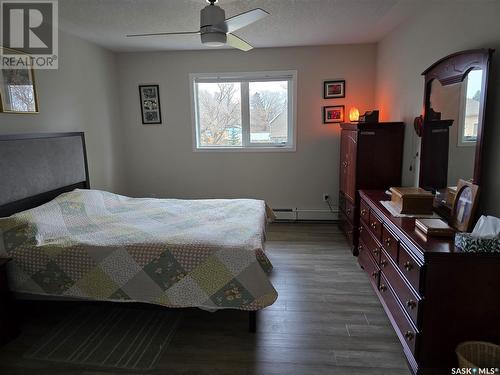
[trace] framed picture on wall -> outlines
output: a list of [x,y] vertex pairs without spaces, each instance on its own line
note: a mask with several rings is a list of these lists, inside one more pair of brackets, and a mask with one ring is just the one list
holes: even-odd
[[[7,113],[30,114],[39,112],[35,81],[34,70],[32,69],[13,69],[5,68],[0,70],[0,112]],[[9,50],[6,48],[2,48],[2,56],[4,50]],[[22,52],[16,52],[17,53],[22,54]]]
[[324,84],[324,90],[323,95],[324,99],[343,98],[345,98],[345,80],[337,80],[335,81],[325,81]]
[[344,122],[344,115],[345,109],[344,105],[339,105],[337,106],[324,106],[323,109],[323,122],[324,124],[335,123],[339,123]]
[[160,105],[159,85],[139,85],[140,100],[142,119],[142,124],[162,124]]

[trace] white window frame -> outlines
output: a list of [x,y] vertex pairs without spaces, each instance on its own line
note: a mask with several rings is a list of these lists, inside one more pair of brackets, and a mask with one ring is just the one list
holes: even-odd
[[[296,128],[297,108],[297,70],[290,70],[286,71],[235,72],[229,73],[193,73],[189,74],[189,80],[191,104],[193,151],[198,152],[210,151],[225,152],[291,152],[296,151],[296,142],[297,132]],[[242,129],[242,146],[201,146],[199,142],[198,96],[196,83],[201,82],[207,82],[211,83],[232,81],[243,82],[241,93]],[[254,81],[262,82],[266,80],[273,81],[281,81],[285,80],[289,82],[288,91],[288,143],[284,144],[255,143],[250,142],[249,105],[248,94],[249,96],[248,83]]]

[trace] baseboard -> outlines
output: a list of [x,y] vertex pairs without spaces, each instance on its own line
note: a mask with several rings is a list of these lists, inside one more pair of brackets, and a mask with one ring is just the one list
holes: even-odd
[[339,220],[338,211],[323,210],[315,209],[278,209],[273,211],[277,221],[317,221],[328,221],[333,222]]
[[312,224],[316,223],[321,224],[337,224],[341,221],[337,220],[318,220],[312,219],[308,220],[302,219],[297,220],[281,219],[276,219],[276,220],[272,222],[277,223],[305,223]]

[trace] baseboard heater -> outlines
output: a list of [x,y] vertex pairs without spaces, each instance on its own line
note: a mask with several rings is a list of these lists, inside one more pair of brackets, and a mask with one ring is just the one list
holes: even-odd
[[331,210],[327,209],[313,209],[291,208],[273,208],[273,212],[275,213],[276,219],[277,222],[284,221],[288,222],[291,221],[338,221],[338,215],[339,211],[336,207]]

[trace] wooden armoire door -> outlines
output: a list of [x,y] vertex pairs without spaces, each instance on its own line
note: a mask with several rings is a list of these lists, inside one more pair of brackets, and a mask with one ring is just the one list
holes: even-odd
[[356,164],[357,142],[357,131],[346,130],[342,130],[341,134],[341,138],[340,183],[340,189],[349,200],[354,203],[356,195]]

